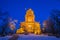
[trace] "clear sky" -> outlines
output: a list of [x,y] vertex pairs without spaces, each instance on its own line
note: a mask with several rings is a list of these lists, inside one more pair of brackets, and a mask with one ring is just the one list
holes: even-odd
[[[10,15],[13,19],[16,19],[20,22],[24,21],[24,17],[27,9],[28,10],[30,8],[33,10],[36,18],[35,20],[39,22],[39,20],[41,24],[44,20],[48,19],[49,16],[52,9],[59,9],[60,11],[60,0],[0,0],[0,7],[1,7],[3,12],[6,11],[8,11]],[[25,9],[26,7],[26,11]]]

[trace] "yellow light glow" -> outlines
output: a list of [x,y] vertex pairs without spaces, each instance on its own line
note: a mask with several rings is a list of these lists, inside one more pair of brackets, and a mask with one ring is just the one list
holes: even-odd
[[[25,21],[24,22],[21,22],[21,28],[20,28],[17,30],[17,33],[23,33],[25,29],[25,31],[27,31],[27,33],[40,34],[41,33],[40,24],[38,22],[35,22],[35,15],[34,15],[34,12],[31,9],[27,10],[26,15],[25,15]],[[22,29],[21,29],[22,28]]]

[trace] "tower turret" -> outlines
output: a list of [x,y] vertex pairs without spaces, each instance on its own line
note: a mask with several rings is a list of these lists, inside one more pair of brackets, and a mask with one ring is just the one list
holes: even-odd
[[35,21],[35,17],[34,13],[32,9],[28,9],[30,10],[27,10],[25,17],[25,21],[28,22],[26,21],[30,22],[34,22]]

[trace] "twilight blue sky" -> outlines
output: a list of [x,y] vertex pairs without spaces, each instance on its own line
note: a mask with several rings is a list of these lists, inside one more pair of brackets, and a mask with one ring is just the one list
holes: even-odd
[[8,11],[10,15],[13,19],[16,19],[20,22],[24,21],[25,12],[26,12],[25,8],[28,10],[30,8],[33,10],[36,18],[35,20],[39,22],[40,20],[40,24],[41,23],[48,18],[52,9],[59,9],[60,11],[60,1],[58,0],[0,0],[0,7],[2,10],[2,12]]

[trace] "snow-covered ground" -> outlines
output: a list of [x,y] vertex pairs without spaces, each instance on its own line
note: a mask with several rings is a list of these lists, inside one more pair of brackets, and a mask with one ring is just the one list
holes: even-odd
[[15,39],[13,39],[14,37],[10,36],[0,37],[0,40],[10,40],[8,39],[12,40],[10,39],[16,40],[16,39],[19,40],[60,40],[60,38],[56,38],[55,36],[51,36],[43,35],[18,35],[17,39],[16,36]]

